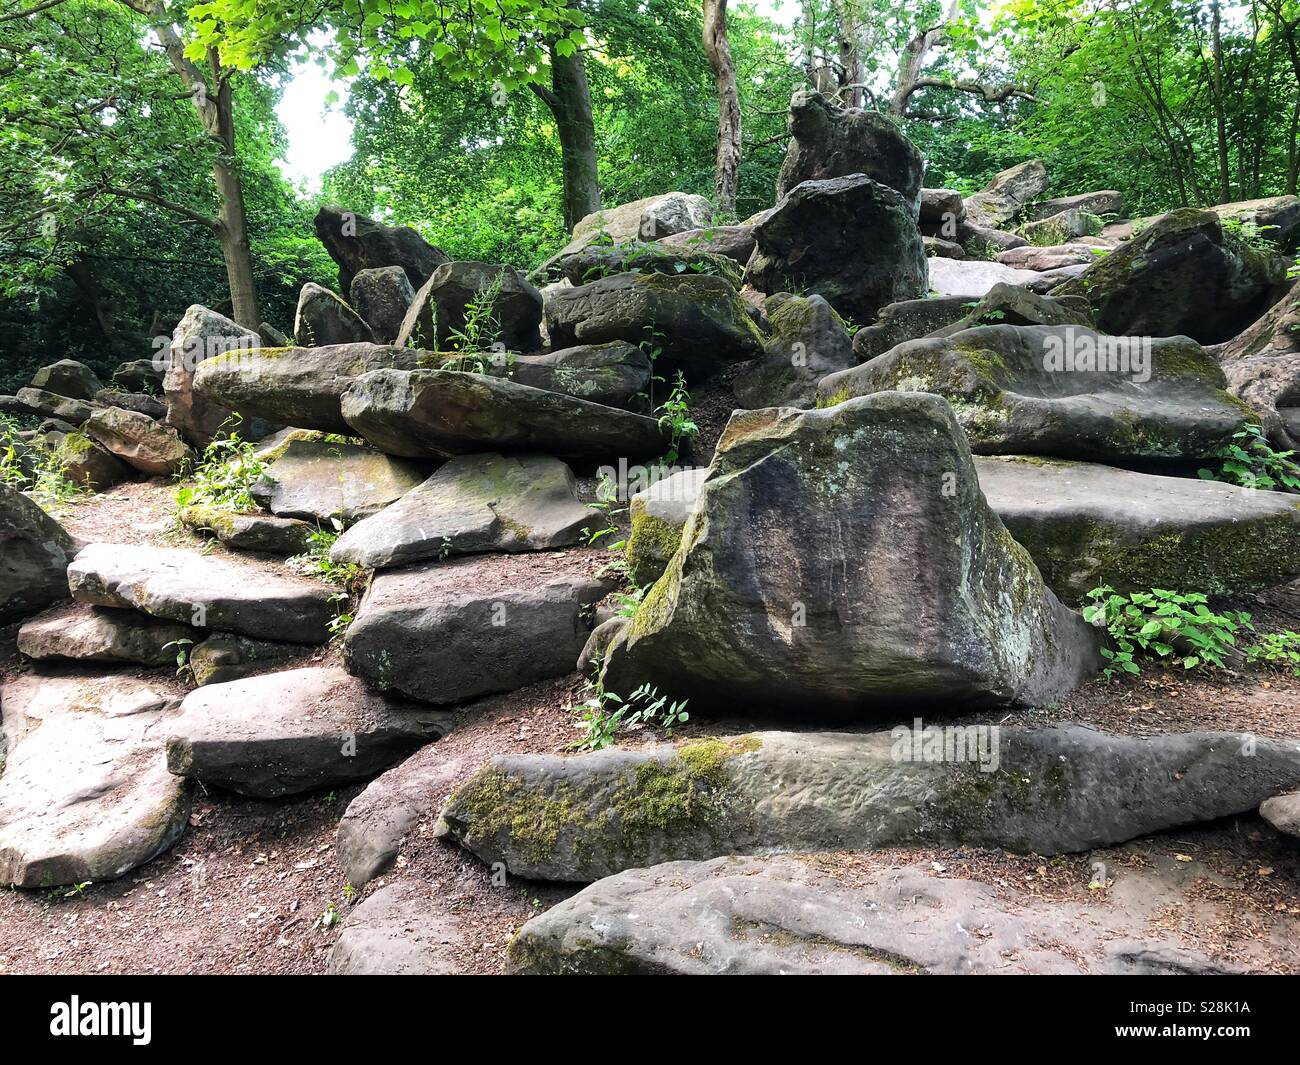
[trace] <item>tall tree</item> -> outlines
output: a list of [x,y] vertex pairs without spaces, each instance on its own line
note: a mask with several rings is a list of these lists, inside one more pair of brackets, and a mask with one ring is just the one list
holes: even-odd
[[715,206],[723,215],[733,215],[735,210],[742,150],[741,114],[735,67],[728,38],[727,17],[727,0],[703,0],[703,42],[716,82],[719,112],[716,154]]

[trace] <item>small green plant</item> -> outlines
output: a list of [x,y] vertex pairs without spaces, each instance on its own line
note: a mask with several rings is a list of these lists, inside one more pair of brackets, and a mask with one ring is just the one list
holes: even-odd
[[331,636],[337,638],[343,636],[354,619],[354,614],[349,608],[351,604],[350,596],[345,592],[339,592],[329,596],[329,601],[334,605],[335,615],[329,623],[328,628]]
[[598,750],[611,744],[620,730],[637,727],[652,727],[662,729],[671,737],[673,728],[689,719],[686,709],[688,700],[670,701],[649,684],[642,684],[625,699],[614,693],[594,686],[586,699],[570,710],[581,713],[580,725],[582,737],[573,747],[580,750]]
[[1230,217],[1222,219],[1222,227],[1224,231],[1254,250],[1265,252],[1276,252],[1277,248],[1271,239],[1264,235],[1267,231],[1279,229],[1276,225],[1260,225],[1252,220]]
[[329,929],[338,924],[341,920],[341,916],[337,908],[332,901],[326,907],[324,911],[318,919],[317,924],[324,929]]
[[0,482],[26,495],[46,511],[57,513],[93,492],[89,483],[79,485],[66,474],[66,467],[77,460],[78,453],[91,444],[81,433],[68,433],[57,447],[42,446],[38,443],[29,446],[19,435],[18,422],[0,414]]
[[500,337],[500,325],[495,306],[502,293],[504,281],[504,270],[498,272],[490,282],[478,288],[473,298],[466,304],[463,326],[448,330],[448,340],[451,350],[458,352],[480,352],[491,347]]
[[357,894],[356,888],[349,883],[344,885],[342,890],[345,900],[350,903],[354,900]]
[[176,675],[188,681],[194,681],[194,675],[191,660],[192,649],[194,641],[187,638],[183,638],[167,643],[162,650],[175,649]]
[[1261,634],[1258,642],[1245,648],[1246,660],[1248,664],[1262,666],[1279,670],[1290,670],[1293,675],[1300,676],[1300,634],[1290,630],[1275,632]]
[[257,509],[251,490],[266,474],[266,464],[256,456],[254,443],[239,438],[237,426],[223,436],[219,436],[210,443],[196,461],[177,475],[178,480],[191,482],[178,488],[176,502],[179,507],[204,506],[243,514]]
[[1237,635],[1244,630],[1253,631],[1250,614],[1239,611],[1213,612],[1208,605],[1208,598],[1202,593],[1182,593],[1161,589],[1123,594],[1106,585],[1092,589],[1088,594],[1091,604],[1085,607],[1084,616],[1088,622],[1103,623],[1115,647],[1104,647],[1101,652],[1109,664],[1103,671],[1108,681],[1117,673],[1140,674],[1139,658],[1160,658],[1181,663],[1184,668],[1221,669],[1236,649]]
[[1300,491],[1300,465],[1293,458],[1295,451],[1274,452],[1259,425],[1249,424],[1233,435],[1231,443],[1220,449],[1216,456],[1219,460],[1219,470],[1203,468],[1198,471],[1202,479],[1223,481],[1251,489]]
[[684,377],[680,369],[676,375],[672,389],[668,397],[657,409],[659,426],[668,430],[670,440],[669,447],[664,460],[667,465],[674,465],[680,458],[681,450],[684,444],[695,437],[699,431],[698,425],[690,418],[690,395],[686,388]]
[[332,583],[350,587],[355,584],[361,574],[361,567],[354,563],[336,563],[330,557],[330,551],[343,529],[343,523],[336,518],[331,520],[331,528],[319,528],[308,536],[308,551],[286,559],[286,565],[303,574],[320,578]]
[[[601,478],[597,485],[597,500],[587,506],[603,519],[604,524],[597,526],[587,526],[579,531],[587,546],[593,546],[598,542],[619,532],[618,516],[626,510],[618,505],[617,490],[612,480],[606,475]],[[609,551],[621,550],[625,545],[625,539],[605,544]]]

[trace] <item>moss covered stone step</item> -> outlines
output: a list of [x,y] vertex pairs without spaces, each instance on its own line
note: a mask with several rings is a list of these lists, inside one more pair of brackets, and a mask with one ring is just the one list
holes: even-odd
[[868,733],[766,732],[572,756],[524,755],[495,757],[453,793],[442,812],[439,830],[488,863],[504,862],[513,875],[538,879],[583,882],[666,861],[744,854],[873,849],[914,844],[971,845],[1047,855],[1078,852],[1166,829],[1253,810],[1264,800],[1300,783],[1300,751],[1294,743],[1244,739],[1237,733],[1190,733],[1141,738],[1107,734],[1076,725],[1048,728],[928,725]]
[[112,662],[129,662],[158,667],[175,661],[177,653],[176,641],[194,642],[202,638],[202,633],[188,625],[163,621],[138,611],[90,606],[80,603],[59,605],[24,623],[18,632],[17,647],[24,655],[35,660],[58,659]]
[[1150,475],[1095,464],[1017,456],[976,458],[976,467],[984,496],[1017,541],[1029,551],[1049,586],[1067,603],[1079,603],[1091,588],[1107,583],[1123,591],[1162,587],[1221,594],[1261,589],[1300,577],[1300,497],[1288,493],[1259,491],[1208,480]]

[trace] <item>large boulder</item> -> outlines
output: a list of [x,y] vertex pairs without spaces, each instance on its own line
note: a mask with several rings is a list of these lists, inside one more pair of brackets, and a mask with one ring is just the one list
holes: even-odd
[[[618,273],[655,273],[672,275],[686,273],[716,274],[740,285],[743,267],[730,258],[692,247],[669,246],[665,241],[654,243],[632,242],[619,245],[591,245],[563,256],[553,262],[550,268],[552,276],[578,286]],[[753,247],[752,227],[745,227],[751,230],[749,238],[750,252]]]
[[1294,791],[1267,799],[1259,809],[1260,816],[1280,832],[1293,837],[1300,837],[1300,791]]
[[33,445],[47,453],[49,463],[57,468],[65,479],[80,487],[96,492],[103,491],[136,475],[136,471],[83,431],[63,432],[49,430],[34,438]]
[[0,783],[0,885],[39,889],[116,879],[151,860],[179,839],[190,813],[190,785],[168,772],[159,735],[172,701],[140,681],[128,676],[50,677],[31,674],[8,681],[0,692],[5,755]]
[[351,910],[328,958],[326,972],[331,975],[351,975],[430,976],[456,974],[463,971],[457,955],[468,947],[468,937],[450,901],[440,904],[432,899],[428,886],[405,880],[386,885]]
[[459,554],[546,550],[578,543],[582,529],[594,523],[593,511],[578,501],[573,473],[563,462],[545,455],[504,456],[490,453],[452,458],[423,483],[407,492],[396,502],[348,529],[334,544],[329,555],[337,562],[352,562],[373,570]]
[[633,494],[629,502],[629,516],[631,527],[625,550],[629,579],[638,587],[648,586],[661,577],[680,543],[683,529],[693,509],[708,470],[705,466],[678,470]]
[[1211,349],[1223,369],[1230,391],[1252,407],[1260,416],[1270,439],[1278,450],[1300,450],[1300,282],[1297,282],[1267,313],[1237,336]]
[[537,451],[568,459],[608,456],[644,457],[662,453],[668,444],[664,431],[654,418],[480,374],[440,370],[380,370],[360,375],[342,396],[342,413],[350,428],[387,454],[411,457],[444,457],[484,451]]
[[193,458],[193,453],[174,428],[160,423],[143,414],[114,407],[99,409],[83,425],[84,434],[128,465],[150,476],[168,476],[176,474]]
[[1187,338],[1110,337],[1076,326],[1024,326],[994,325],[903,343],[869,363],[825,378],[819,387],[823,402],[894,390],[936,393],[950,402],[974,452],[984,454],[1026,454],[1086,459],[1116,464],[1135,463],[1180,464],[1213,456],[1254,418],[1248,408],[1225,391],[1223,372],[1202,347]]
[[957,233],[956,226],[965,219],[965,206],[961,194],[955,190],[922,188],[920,192],[919,205],[919,220],[923,225],[939,227],[933,235],[954,239]]
[[808,412],[782,408],[732,414],[669,569],[605,647],[603,679],[607,689],[624,695],[646,681],[704,711],[745,703],[751,708],[860,719],[901,703],[951,708],[1014,703],[1030,705],[1060,697],[1088,675],[1096,663],[1096,634],[1047,590],[1029,557],[986,506],[964,437],[947,403],[921,394],[888,393]]
[[427,242],[411,227],[391,227],[337,206],[327,205],[320,209],[314,219],[315,233],[339,267],[340,291],[350,291],[353,278],[365,269],[399,266],[403,269],[412,287],[417,289],[425,283],[437,267],[449,261],[445,253]]
[[896,191],[911,207],[914,218],[918,214],[925,163],[920,153],[894,121],[879,112],[843,106],[834,99],[814,91],[800,90],[793,93],[787,123],[791,141],[777,179],[776,194],[779,200],[804,181],[864,175]]
[[512,875],[532,879],[585,882],[666,861],[781,852],[853,851],[912,846],[975,846],[1041,855],[1078,853],[1167,829],[1252,811],[1265,799],[1300,782],[1300,753],[1295,744],[1219,731],[1137,737],[1114,735],[1071,724],[1057,727],[912,725],[875,733],[763,732],[569,756],[527,754],[495,756],[453,792],[442,811],[439,831],[490,864],[502,861]]
[[1217,595],[1255,591],[1300,577],[1300,500],[1288,494],[1244,489],[1214,481],[1151,475],[1094,464],[1012,456],[975,459],[983,495],[1017,541],[1029,551],[1049,587],[1068,603],[1082,602],[1090,589],[1106,583],[1122,591],[1147,590],[1154,587],[1191,589]]
[[916,219],[915,200],[862,174],[831,179],[806,181],[792,189],[779,203],[769,218],[755,229],[757,248],[747,270],[747,280],[756,288],[769,294],[784,291],[822,295],[840,314],[862,324],[872,321],[883,305],[923,296],[927,290],[926,258]]
[[33,387],[74,399],[93,400],[98,392],[103,388],[103,384],[91,368],[80,362],[69,359],[64,359],[37,370],[30,383]]
[[49,604],[68,597],[66,570],[75,552],[73,540],[56,520],[48,515],[33,501],[7,484],[0,482],[0,624],[33,614]]
[[903,300],[885,306],[874,323],[858,329],[853,336],[853,351],[858,362],[865,362],[907,340],[919,339],[944,326],[961,319],[969,313],[972,301],[966,296],[935,297],[926,299]]
[[755,247],[753,225],[741,224],[729,226],[711,226],[707,228],[693,229],[660,238],[659,243],[670,248],[724,257],[733,261],[743,267],[748,261]]
[[827,375],[856,365],[852,340],[843,321],[822,296],[814,295],[806,298],[795,296],[783,300],[767,313],[772,332],[765,343],[763,355],[738,375],[732,385],[738,404],[751,408],[777,406],[810,407],[816,398],[818,382]]
[[146,415],[155,420],[163,420],[166,415],[166,405],[149,394],[122,392],[118,387],[99,389],[94,398],[95,402],[104,406],[114,406]]
[[424,481],[428,474],[427,465],[395,458],[361,444],[295,439],[288,441],[281,453],[267,465],[264,476],[252,488],[253,497],[276,516],[328,523],[334,520],[349,524],[379,512]]
[[1099,328],[1114,335],[1187,336],[1210,345],[1228,340],[1260,317],[1268,308],[1285,276],[1285,260],[1253,248],[1226,232],[1218,216],[1212,211],[1181,209],[1164,216],[1141,233],[1094,263],[1078,277],[1064,282],[1055,294],[1084,295],[1091,301]]
[[1023,215],[1029,221],[1039,221],[1067,211],[1080,211],[1097,216],[1107,215],[1120,216],[1124,213],[1124,198],[1121,192],[1113,190],[1100,190],[1068,196],[1035,201],[1024,208]]
[[1023,223],[1018,232],[1034,246],[1057,246],[1079,237],[1093,235],[1100,232],[1102,225],[1100,217],[1080,208],[1071,208],[1038,220]]
[[16,412],[30,414],[45,419],[55,419],[73,426],[81,426],[96,410],[101,409],[98,404],[63,396],[57,393],[33,387],[26,387],[18,390],[15,398],[17,402]]
[[[238,359],[262,347],[261,337],[256,331],[242,327],[224,316],[198,304],[189,307],[173,332],[170,348],[159,356],[164,367],[163,392],[167,408],[166,423],[180,433],[183,439],[193,447],[202,449],[217,435],[230,417],[232,410],[195,391],[196,370],[206,361],[217,356]],[[254,438],[259,434],[245,426],[245,437]]]
[[402,268],[398,266],[364,269],[353,278],[349,292],[350,304],[369,326],[377,343],[392,344],[397,338],[407,311],[415,296],[415,291]]
[[494,366],[493,373],[530,387],[562,393],[603,405],[631,409],[640,409],[646,402],[644,394],[651,383],[652,365],[649,357],[639,346],[623,341],[613,341],[608,343],[579,345],[534,356],[520,356],[505,363],[499,370]]
[[[541,347],[539,327],[542,316],[542,295],[520,272],[511,267],[472,261],[455,261],[440,266],[416,293],[404,317],[395,342],[400,347],[416,346],[436,350],[459,350],[469,344],[473,350],[485,350],[499,343],[505,350],[531,352]],[[477,334],[466,340],[467,317],[472,312],[477,319],[473,328]]]
[[137,609],[156,617],[202,627],[260,637],[272,634],[284,642],[311,644],[327,642],[330,624],[334,616],[329,589],[317,583],[270,576],[260,571],[252,582],[247,568],[190,551],[145,546],[96,543],[82,549],[67,569],[67,583],[74,599],[94,605]]
[[998,262],[981,259],[958,260],[939,257],[928,260],[928,281],[931,291],[941,297],[953,296],[968,299],[980,299],[987,295],[990,290],[999,285],[1023,285],[1037,278],[1039,274],[1030,270],[1016,269]]
[[1037,199],[1047,189],[1048,179],[1045,164],[1039,160],[1029,160],[999,173],[980,191],[965,199],[966,217],[972,224],[996,229],[1014,220],[1029,203]]
[[176,661],[179,641],[192,642],[197,632],[189,626],[160,620],[133,610],[88,607],[80,603],[56,607],[24,623],[18,632],[17,647],[26,656],[35,660],[61,659],[108,662],[125,662],[157,667]]
[[[1200,863],[1125,861],[1108,865],[1107,890],[1066,895],[1019,887],[987,873],[956,874],[938,862],[870,862],[867,868],[828,854],[807,860],[785,857],[724,857],[705,862],[676,862],[624,872],[598,882],[527,922],[510,943],[506,971],[513,974],[852,975],[1183,974],[1219,975],[1245,972],[1251,963],[1270,968],[1254,927],[1236,920],[1230,893],[1205,916],[1227,935],[1210,956],[1194,934],[1163,925],[1152,933],[1161,912],[1198,912],[1207,882],[1218,884],[1215,871]],[[423,927],[408,913],[410,927]]]
[[368,690],[364,683],[336,666],[301,668],[202,687],[188,694],[166,728],[167,765],[172,773],[251,796],[273,798],[370,779],[421,746],[451,730],[450,718],[424,707],[398,702]]
[[[1288,251],[1294,248],[1300,235],[1300,198],[1291,194],[1274,197],[1225,203],[1206,208],[1228,224],[1228,228],[1253,227],[1257,236],[1272,243],[1281,250]],[[1103,228],[1102,236],[1114,241],[1125,241],[1140,235],[1162,216],[1149,217],[1112,223]]]
[[508,556],[494,555],[417,566],[376,574],[346,635],[344,649],[348,670],[377,687],[431,703],[454,703],[494,692],[515,690],[535,681],[570,673],[590,632],[592,607],[610,589],[561,552],[535,556],[525,568]]
[[754,357],[762,351],[763,337],[732,283],[724,277],[701,274],[618,273],[577,287],[549,291],[545,306],[546,325],[554,348],[619,341],[635,344],[649,342],[662,349],[663,357],[679,364],[709,370],[726,363]]
[[156,394],[161,389],[163,372],[152,359],[138,359],[125,361],[118,365],[112,375],[112,384],[131,393],[141,393]]
[[340,395],[361,375],[375,369],[414,369],[425,353],[412,349],[370,344],[347,344],[330,347],[269,349],[220,355],[203,363],[195,376],[195,393],[212,402],[222,404],[249,417],[270,419],[303,429],[316,429],[327,433],[350,434],[351,430],[340,411]]
[[1025,246],[1006,250],[998,253],[995,261],[1018,270],[1049,271],[1073,265],[1090,265],[1098,260],[1100,252],[1105,250],[1097,246],[1078,242],[1069,242],[1060,245],[1048,246]]
[[967,305],[967,313],[957,320],[934,329],[927,336],[940,337],[983,325],[1010,325],[1081,326],[1090,329],[1093,325],[1090,306],[1087,301],[1079,297],[1058,299],[1039,295],[1018,286],[998,283],[979,301],[970,301]]
[[295,314],[294,331],[298,344],[310,348],[355,343],[370,343],[376,340],[369,325],[357,312],[335,293],[317,284],[308,282],[301,290]]

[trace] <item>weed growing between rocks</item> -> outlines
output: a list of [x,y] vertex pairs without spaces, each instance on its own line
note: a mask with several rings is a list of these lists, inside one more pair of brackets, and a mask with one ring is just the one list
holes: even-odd
[[248,513],[258,509],[251,490],[266,474],[267,466],[256,454],[255,444],[239,437],[238,428],[241,419],[236,415],[227,434],[216,438],[207,446],[200,457],[177,474],[177,480],[186,482],[177,489],[176,500],[178,507],[201,506],[236,513]]
[[1219,469],[1202,468],[1198,472],[1202,479],[1218,480],[1251,489],[1300,492],[1300,464],[1293,459],[1295,452],[1291,450],[1279,452],[1273,450],[1259,425],[1249,424],[1233,435],[1233,442],[1220,449],[1216,456],[1219,460]]
[[576,750],[597,750],[612,744],[620,731],[647,727],[661,729],[671,738],[675,726],[686,723],[689,719],[686,707],[689,700],[671,701],[650,684],[640,685],[626,699],[593,683],[588,697],[569,710],[581,714],[579,725],[583,737],[570,747]]
[[88,439],[80,433],[71,433],[55,448],[31,446],[21,439],[17,422],[4,415],[0,415],[0,482],[25,494],[46,511],[56,515],[91,494],[93,490],[89,483],[79,484],[65,474],[65,464],[74,458],[78,449],[90,446]]

